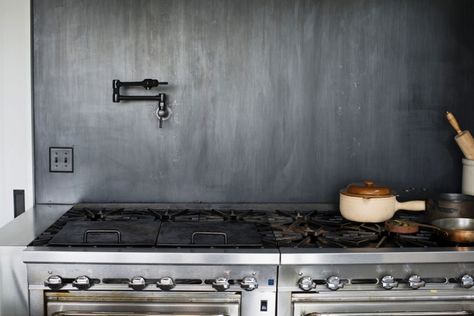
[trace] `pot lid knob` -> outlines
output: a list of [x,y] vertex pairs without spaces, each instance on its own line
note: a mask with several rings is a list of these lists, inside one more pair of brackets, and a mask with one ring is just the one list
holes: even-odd
[[363,183],[354,183],[347,186],[345,190],[342,191],[342,193],[352,196],[363,197],[388,197],[393,195],[391,190],[389,187],[378,185],[372,180],[364,180]]

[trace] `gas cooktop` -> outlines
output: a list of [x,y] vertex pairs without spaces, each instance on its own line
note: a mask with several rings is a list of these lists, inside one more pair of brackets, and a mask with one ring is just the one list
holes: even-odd
[[[440,240],[433,229],[421,228],[416,234],[402,234],[389,232],[383,223],[379,224],[358,223],[344,220],[337,211],[321,210],[279,210],[185,209],[168,209],[144,207],[96,206],[86,206],[76,205],[64,214],[52,225],[35,239],[29,246],[70,247],[78,246],[85,247],[150,247],[245,248],[377,248],[451,247],[459,245]],[[403,220],[418,221],[422,219],[419,214],[398,212],[397,218]]]
[[243,211],[230,210],[226,211],[197,209],[189,209],[175,210],[134,207],[130,208],[118,207],[89,207],[75,206],[64,214],[52,225],[35,239],[29,246],[129,247],[204,247],[249,248],[276,247],[276,242],[266,212],[249,210]]

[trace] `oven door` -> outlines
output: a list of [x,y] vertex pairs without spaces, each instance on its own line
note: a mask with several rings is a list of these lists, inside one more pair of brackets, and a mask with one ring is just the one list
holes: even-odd
[[47,316],[78,316],[95,315],[122,316],[131,315],[138,316],[142,315],[153,316],[240,316],[240,304],[241,298],[239,294],[233,293],[213,293],[175,292],[171,293],[157,292],[104,291],[83,291],[59,292],[45,292]]
[[474,315],[474,295],[464,291],[461,295],[455,291],[446,292],[433,290],[429,291],[412,290],[408,291],[358,291],[310,293],[292,293],[293,316],[441,316]]

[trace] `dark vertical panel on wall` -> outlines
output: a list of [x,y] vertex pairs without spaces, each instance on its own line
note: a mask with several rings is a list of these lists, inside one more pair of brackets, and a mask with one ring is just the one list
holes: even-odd
[[[461,156],[452,139],[453,135],[442,115],[446,109],[452,109],[466,128],[473,129],[474,67],[473,29],[474,11],[472,1],[389,1],[370,1],[158,0],[35,0],[34,4],[34,69],[36,192],[37,202],[118,201],[247,201],[325,202],[337,200],[337,190],[347,183],[365,178],[372,178],[400,188],[413,186],[446,191],[460,191]],[[163,91],[169,94],[173,115],[159,130],[152,102],[112,103],[111,79],[138,80],[154,77],[171,83]],[[48,173],[48,150],[50,146],[74,146],[75,171],[72,175]]]

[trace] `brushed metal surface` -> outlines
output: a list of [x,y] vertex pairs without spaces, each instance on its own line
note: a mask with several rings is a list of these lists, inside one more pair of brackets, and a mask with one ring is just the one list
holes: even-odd
[[292,248],[280,248],[281,257],[280,261],[281,265],[299,265],[310,264],[314,265],[335,264],[344,264],[349,262],[353,264],[395,263],[402,264],[407,263],[437,263],[474,262],[474,248],[470,247],[430,248],[420,248],[407,249],[399,248],[382,248],[378,249],[372,248],[340,249],[328,248],[330,249],[314,249]]
[[26,264],[22,263],[22,254],[25,247],[19,246],[6,246],[0,245],[0,316],[23,316],[28,315],[28,293],[27,270]]
[[89,248],[59,248],[37,247],[30,247],[22,254],[23,262],[28,263],[52,263],[56,262],[71,263],[103,263],[114,264],[118,262],[126,264],[166,264],[171,262],[175,264],[192,264],[196,265],[213,263],[239,265],[245,264],[258,265],[278,265],[280,261],[280,252],[276,249],[194,249],[190,248],[174,249],[158,249],[154,248],[142,249],[126,249],[116,248],[96,250]]
[[35,238],[44,231],[60,217],[64,213],[72,207],[72,205],[35,205],[34,207],[17,217],[6,225],[0,228],[0,247],[8,247],[17,246],[22,247],[26,246]]
[[[370,177],[396,188],[415,186],[448,192],[459,192],[461,180],[461,155],[453,140],[453,133],[442,115],[447,108],[457,115],[466,129],[473,129],[474,41],[472,35],[474,9],[471,1],[406,0],[366,1],[193,0],[102,0],[34,0],[34,89],[36,197],[38,203],[72,203],[80,201],[121,202],[223,202],[280,202],[337,201],[337,191],[349,182]],[[157,91],[168,93],[173,116],[159,129],[152,102],[112,103],[112,79],[141,80],[149,77],[171,82],[169,86]],[[72,174],[52,174],[48,172],[48,146],[74,146],[76,171]]]
[[[211,261],[204,265],[195,265],[175,264],[171,258],[166,265],[154,263],[146,264],[127,264],[122,262],[114,264],[86,264],[81,262],[69,263],[58,263],[28,264],[29,299],[31,303],[30,315],[38,316],[43,315],[45,298],[52,295],[50,289],[44,285],[44,281],[52,274],[60,275],[67,279],[86,273],[92,278],[102,279],[102,283],[94,284],[89,290],[70,294],[74,296],[92,296],[114,291],[123,299],[127,295],[167,297],[168,303],[172,303],[175,296],[184,296],[188,298],[182,301],[183,309],[174,312],[186,311],[201,315],[198,308],[184,309],[189,299],[196,303],[204,303],[203,296],[210,296],[213,301],[219,297],[230,295],[238,295],[241,304],[239,316],[276,316],[276,296],[277,265],[256,266],[252,264],[248,265],[221,265],[217,260]],[[135,275],[140,275],[149,280],[156,280],[164,276],[168,276],[174,279],[185,278],[201,280],[201,284],[178,284],[169,292],[158,291],[156,283],[152,282],[142,291],[137,292],[129,288],[127,284],[104,282],[104,278],[111,280],[128,279]],[[203,281],[208,280],[213,280],[219,277],[224,277],[228,279],[239,280],[248,275],[252,275],[260,281],[260,287],[250,292],[241,288],[240,284],[231,284],[229,289],[224,293],[217,293],[212,285]],[[267,301],[267,311],[260,310],[261,300]],[[61,289],[68,291],[74,290],[71,284],[67,284]],[[105,311],[102,309],[95,309],[89,305],[93,311]],[[153,299],[147,299],[147,303],[153,303]],[[129,309],[125,309],[121,312],[130,311]],[[45,290],[51,293],[45,295]],[[83,300],[83,306],[88,306]],[[167,309],[159,309],[163,312]]]

